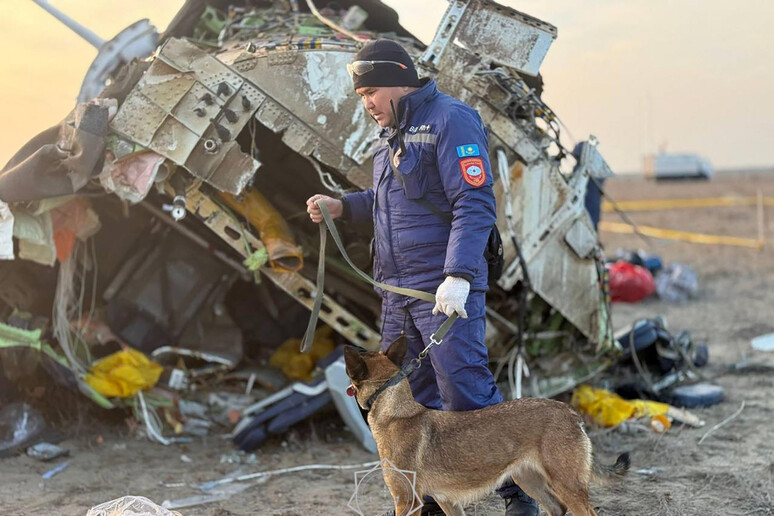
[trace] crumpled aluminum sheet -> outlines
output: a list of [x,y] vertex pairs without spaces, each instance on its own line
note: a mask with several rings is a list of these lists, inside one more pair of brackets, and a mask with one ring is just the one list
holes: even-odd
[[238,195],[258,168],[259,162],[241,151],[235,139],[262,103],[266,96],[219,60],[184,40],[170,39],[162,47],[158,57],[124,101],[110,127],[124,137],[156,152],[222,191]]

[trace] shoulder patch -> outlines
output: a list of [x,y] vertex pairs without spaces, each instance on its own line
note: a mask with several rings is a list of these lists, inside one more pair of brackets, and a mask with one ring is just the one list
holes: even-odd
[[456,150],[459,158],[464,158],[469,157],[480,156],[479,146],[476,144],[468,144],[457,147]]
[[474,158],[468,158],[460,159],[459,163],[463,178],[467,183],[474,187],[479,187],[485,183],[486,177],[486,173],[483,161],[479,156]]

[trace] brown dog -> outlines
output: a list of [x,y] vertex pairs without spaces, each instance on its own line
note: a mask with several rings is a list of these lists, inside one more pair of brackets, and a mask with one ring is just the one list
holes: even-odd
[[[540,503],[549,516],[562,516],[569,510],[576,516],[597,516],[588,498],[589,481],[606,481],[624,475],[629,467],[629,454],[621,454],[613,466],[601,467],[593,463],[591,443],[584,430],[580,416],[565,403],[546,399],[521,399],[467,412],[428,410],[413,399],[408,380],[404,379],[395,385],[387,388],[374,400],[367,417],[381,458],[390,460],[397,469],[416,472],[416,490],[420,498],[425,495],[432,496],[448,516],[464,516],[463,506],[489,494],[509,477]],[[370,397],[399,371],[406,353],[406,339],[399,339],[385,352],[363,352],[351,346],[345,348],[346,370],[353,384],[348,391],[364,409]],[[416,509],[419,503],[402,475],[385,469],[385,481],[393,497],[396,516],[404,516]]]

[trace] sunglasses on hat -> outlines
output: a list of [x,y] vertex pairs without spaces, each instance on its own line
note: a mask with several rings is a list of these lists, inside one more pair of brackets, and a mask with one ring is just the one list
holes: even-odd
[[354,79],[354,75],[361,76],[373,70],[375,64],[391,64],[399,66],[402,69],[407,69],[408,67],[402,63],[394,61],[376,60],[371,61],[355,61],[347,65],[347,70],[351,78]]

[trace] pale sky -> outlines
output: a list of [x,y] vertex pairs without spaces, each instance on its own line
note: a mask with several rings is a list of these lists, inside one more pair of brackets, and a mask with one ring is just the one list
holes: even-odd
[[[600,139],[600,150],[617,173],[640,170],[642,156],[664,145],[669,152],[695,152],[708,158],[715,167],[774,166],[774,35],[774,0],[597,0],[588,3],[575,0],[502,0],[505,4],[558,26],[558,35],[541,68],[545,83],[544,98],[579,141],[592,133]],[[85,72],[97,51],[29,0],[0,0],[0,47],[5,49],[0,61],[0,107],[4,124],[0,132],[0,166],[31,137],[62,119],[72,107]],[[174,0],[50,0],[53,4],[107,40],[137,19],[148,18],[162,32],[184,1]],[[429,42],[448,3],[444,0],[386,0],[399,14],[402,24],[424,42]],[[319,7],[327,2],[316,0]]]

